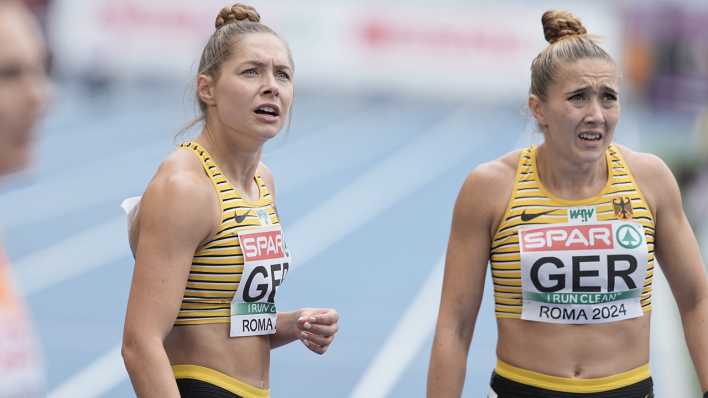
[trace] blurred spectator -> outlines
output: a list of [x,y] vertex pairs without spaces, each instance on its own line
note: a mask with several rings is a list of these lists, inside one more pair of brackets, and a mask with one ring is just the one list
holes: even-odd
[[47,34],[48,10],[50,6],[51,0],[23,0],[23,1],[36,17],[46,38]]
[[624,10],[625,28],[624,61],[627,80],[642,98],[656,110],[687,109],[694,109],[708,102],[708,7],[700,8],[680,3],[663,4],[659,3],[631,2]]
[[[49,87],[44,68],[45,48],[34,19],[22,4],[14,1],[0,1],[0,175],[7,175],[25,168],[31,163],[31,154],[34,141],[33,130],[48,101]],[[30,398],[43,396],[44,373],[38,346],[26,304],[14,286],[14,282],[8,262],[0,246],[0,398]]]
[[685,198],[688,216],[692,221],[698,237],[704,249],[704,256],[706,255],[705,248],[708,248],[708,137],[708,107],[697,118],[695,131],[696,135],[696,141],[699,148],[699,155],[697,159],[693,164],[693,169],[688,172],[688,176],[684,182],[686,186],[686,191]]
[[52,74],[53,57],[53,53],[49,39],[49,32],[48,25],[50,17],[48,12],[52,2],[51,0],[21,0],[26,6],[35,16],[45,40],[45,44],[47,52],[46,61],[46,68],[48,73]]

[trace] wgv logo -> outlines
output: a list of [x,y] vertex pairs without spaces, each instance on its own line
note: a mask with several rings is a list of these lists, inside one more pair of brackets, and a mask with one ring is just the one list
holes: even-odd
[[577,207],[568,209],[568,219],[570,223],[581,224],[589,223],[593,222],[597,222],[597,215],[596,208],[592,206],[588,207]]

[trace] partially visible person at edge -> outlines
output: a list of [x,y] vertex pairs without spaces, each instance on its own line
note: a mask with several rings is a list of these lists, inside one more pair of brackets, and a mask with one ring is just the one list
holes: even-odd
[[323,355],[332,342],[338,326],[338,313],[332,309],[302,309],[292,312],[276,312],[275,296],[289,269],[290,260],[275,205],[275,188],[271,172],[260,160],[264,143],[277,135],[288,118],[293,98],[293,63],[289,48],[283,39],[260,21],[260,15],[250,6],[236,4],[221,10],[216,19],[216,28],[202,53],[197,80],[197,96],[205,125],[195,140],[181,144],[161,165],[144,193],[130,230],[130,239],[136,262],[125,322],[122,354],[135,391],[140,398],[269,397],[270,350],[299,339],[311,351]]
[[545,138],[542,144],[515,151],[474,169],[464,182],[455,205],[445,267],[444,282],[427,383],[427,397],[460,397],[463,388],[468,351],[483,292],[487,262],[491,263],[498,333],[496,368],[492,374],[489,397],[511,398],[526,397],[603,397],[642,398],[654,396],[649,361],[652,283],[655,264],[661,264],[680,310],[685,336],[703,391],[708,390],[708,285],[698,245],[683,211],[680,193],[672,173],[658,157],[612,143],[620,113],[618,68],[613,60],[587,33],[580,21],[567,11],[548,11],[541,17],[545,38],[550,44],[532,61],[529,107]]
[[[46,50],[35,19],[21,2],[4,0],[0,4],[0,175],[4,176],[23,169],[30,163],[33,140],[33,129],[47,102],[49,87],[45,66]],[[23,398],[44,396],[44,372],[37,342],[26,305],[13,285],[7,260],[0,248],[0,398]]]

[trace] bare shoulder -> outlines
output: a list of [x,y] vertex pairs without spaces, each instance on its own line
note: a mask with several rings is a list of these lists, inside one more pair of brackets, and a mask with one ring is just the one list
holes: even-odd
[[502,195],[512,187],[521,151],[518,150],[504,155],[497,159],[479,165],[473,169],[467,177],[463,186],[463,190],[472,189],[482,194],[492,201],[497,201],[501,198],[497,195]]
[[636,151],[622,145],[614,144],[620,151],[635,177],[643,176],[659,177],[659,174],[662,174],[671,173],[668,167],[662,159],[656,155],[649,153]]
[[480,164],[471,171],[464,182],[457,200],[456,211],[460,216],[474,223],[484,222],[491,233],[495,228],[503,214],[512,191],[517,167],[521,150],[517,150],[492,161]]
[[204,172],[200,161],[192,154],[185,150],[176,150],[163,161],[149,184],[141,201],[140,215],[141,225],[149,220],[157,222],[166,227],[181,227],[190,228],[203,235],[205,230],[207,235],[217,225],[216,220],[218,213],[218,199],[209,178]]
[[616,145],[619,149],[625,160],[640,189],[646,198],[650,207],[655,211],[663,199],[667,199],[673,195],[680,195],[678,191],[678,186],[672,172],[663,160],[654,154],[636,151],[621,145]]
[[145,193],[144,200],[148,198],[151,194],[161,196],[168,194],[172,195],[179,194],[179,197],[161,197],[160,199],[183,201],[188,198],[187,202],[195,200],[201,201],[215,198],[215,194],[207,175],[204,172],[201,164],[197,157],[185,150],[176,150],[169,155],[160,165],[155,175],[148,185]]

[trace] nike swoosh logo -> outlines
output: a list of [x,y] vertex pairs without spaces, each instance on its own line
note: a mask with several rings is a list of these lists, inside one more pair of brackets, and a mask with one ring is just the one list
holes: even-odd
[[553,212],[557,210],[556,209],[552,209],[552,210],[545,211],[540,213],[530,214],[526,213],[526,210],[523,211],[521,215],[521,220],[525,222],[530,221],[536,218]]
[[238,215],[240,214],[235,214],[234,219],[236,222],[237,223],[242,223],[250,213],[250,210]]

